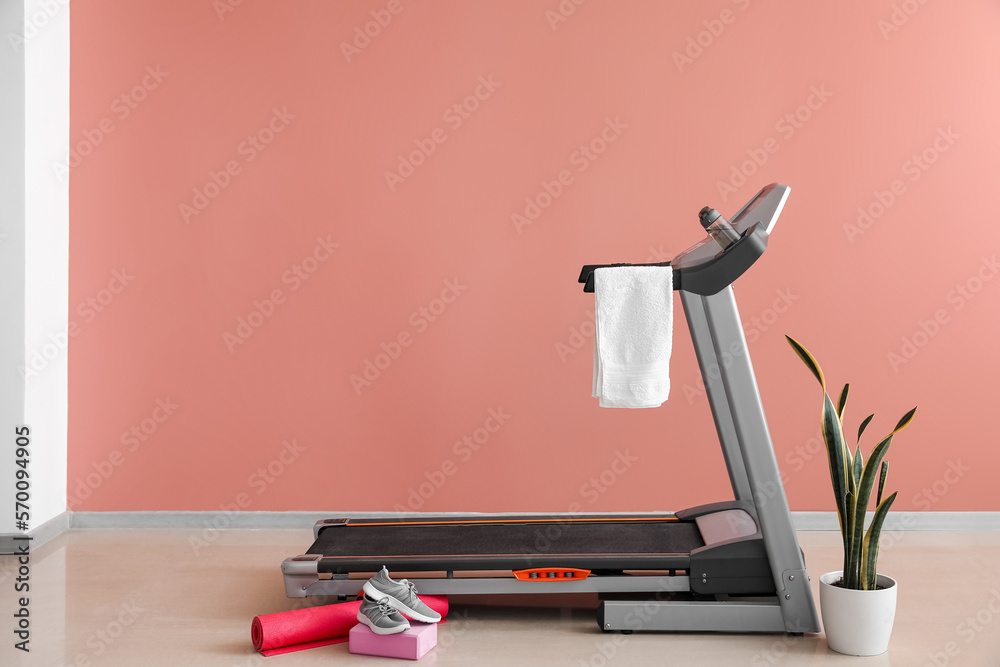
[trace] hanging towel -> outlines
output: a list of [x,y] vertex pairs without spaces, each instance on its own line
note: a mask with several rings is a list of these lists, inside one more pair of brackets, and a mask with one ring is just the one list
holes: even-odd
[[672,268],[652,266],[601,267],[594,272],[595,300],[595,328],[593,396],[599,398],[600,406],[634,408],[658,407],[669,397],[669,361],[672,349],[673,303]]

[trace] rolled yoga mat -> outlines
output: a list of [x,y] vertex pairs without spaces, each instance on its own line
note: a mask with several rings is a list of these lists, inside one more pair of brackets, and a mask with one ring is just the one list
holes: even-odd
[[[251,635],[254,648],[265,656],[283,654],[347,641],[351,628],[356,625],[360,601],[353,601],[257,616],[252,620]],[[442,596],[420,596],[421,600],[444,618],[448,611],[448,599]]]

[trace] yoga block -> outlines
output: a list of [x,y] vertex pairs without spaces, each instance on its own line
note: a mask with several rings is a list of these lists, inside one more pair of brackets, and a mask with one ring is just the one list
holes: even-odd
[[389,635],[377,635],[366,625],[359,623],[352,628],[349,634],[349,649],[351,653],[415,660],[420,658],[437,644],[437,625],[432,623],[422,623],[410,620],[411,627],[403,632]]

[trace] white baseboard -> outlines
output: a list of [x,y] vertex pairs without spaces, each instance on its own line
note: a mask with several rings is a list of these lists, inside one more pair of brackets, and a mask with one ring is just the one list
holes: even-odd
[[[286,512],[158,511],[111,512],[65,512],[28,533],[31,538],[31,549],[34,550],[67,530],[198,530],[208,528],[220,530],[295,530],[311,532],[313,524],[319,520],[329,518],[411,517],[416,516],[441,517],[476,514],[470,512],[424,513],[374,512]],[[885,530],[970,531],[1000,531],[1000,512],[895,512],[890,514],[885,525]],[[835,531],[840,530],[836,512],[791,512],[795,529],[802,531]],[[15,535],[0,535],[0,554],[15,553]],[[546,513],[511,513],[521,516],[537,515]],[[652,512],[635,512],[639,515]]]
[[271,530],[294,529],[310,532],[315,521],[341,515],[360,518],[364,516],[384,516],[392,513],[365,513],[295,512],[259,511],[237,512],[211,511],[141,511],[137,512],[74,512],[71,528],[75,530],[107,529],[116,530],[165,529],[185,530],[211,528],[219,530]]
[[[66,511],[35,528],[29,531],[27,535],[30,539],[30,550],[33,551],[55,538],[70,528],[72,512]],[[0,539],[0,554],[11,554],[18,553],[18,546],[23,545],[25,541],[14,539],[25,536],[22,534],[1,534]]]
[[[1000,531],[1000,512],[891,512],[885,521],[884,530],[888,531],[911,530],[936,531]],[[792,512],[793,520],[796,529],[802,531],[824,530],[839,531],[839,523],[836,512]],[[866,521],[871,519],[872,513],[868,513]]]
[[[375,512],[74,512],[71,529],[199,529],[211,526],[219,529],[270,530],[283,529],[310,530],[317,520],[341,517],[349,518],[435,516],[454,516],[476,514],[467,512],[424,513]],[[963,531],[1000,530],[1000,512],[895,512],[890,514],[885,525],[886,530],[952,530]],[[791,512],[796,530],[839,530],[839,523],[835,512]],[[521,516],[526,516],[546,513],[512,513]]]

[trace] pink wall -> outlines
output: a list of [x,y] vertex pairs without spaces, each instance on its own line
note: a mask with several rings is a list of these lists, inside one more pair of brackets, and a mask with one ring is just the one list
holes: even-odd
[[[659,410],[604,410],[591,397],[591,332],[593,298],[574,282],[582,263],[667,258],[701,238],[696,212],[707,203],[730,215],[764,183],[786,182],[793,190],[764,259],[737,283],[737,294],[793,510],[832,510],[824,452],[816,450],[820,390],[782,339],[789,332],[813,350],[833,383],[855,383],[848,424],[876,411],[873,437],[918,403],[918,418],[893,446],[889,487],[900,490],[899,510],[997,510],[996,375],[1000,234],[988,199],[998,178],[1000,13],[995,2],[927,3],[857,2],[849,12],[836,3],[599,1],[272,2],[92,0],[73,8],[71,161],[70,506],[78,510],[208,510],[227,505],[256,510],[597,510],[672,509],[730,497],[685,323],[677,322],[670,402]],[[518,229],[511,219],[565,169],[567,185],[531,224]],[[396,180],[385,176],[421,144],[434,151]],[[350,378],[374,360],[391,363],[369,385],[354,389]],[[376,18],[389,23],[351,53],[342,48]],[[578,150],[602,135],[612,140],[592,161]],[[475,450],[457,443],[467,436],[485,441]],[[259,328],[238,329],[240,318],[252,318]],[[399,355],[378,359],[383,343]],[[859,227],[859,207],[874,211]]]

